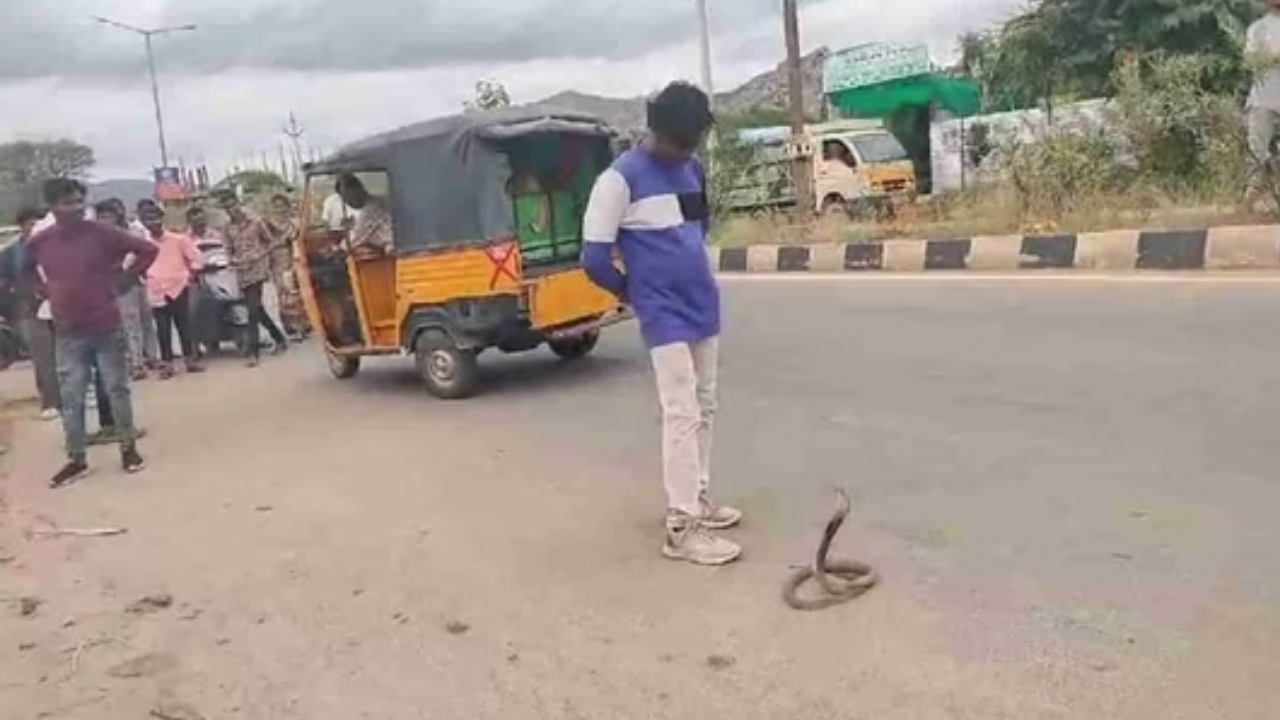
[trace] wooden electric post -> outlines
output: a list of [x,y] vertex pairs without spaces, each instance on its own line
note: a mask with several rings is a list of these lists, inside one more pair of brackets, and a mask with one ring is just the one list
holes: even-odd
[[797,4],[797,0],[783,0],[784,28],[787,56],[787,70],[792,138],[792,148],[795,152],[792,173],[796,194],[795,218],[799,222],[807,222],[813,218],[815,206],[811,158],[801,150],[805,148],[805,112]]

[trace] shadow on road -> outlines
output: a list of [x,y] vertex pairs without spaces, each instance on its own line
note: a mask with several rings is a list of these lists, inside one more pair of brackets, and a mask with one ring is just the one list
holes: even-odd
[[[485,354],[480,358],[481,384],[478,396],[469,402],[486,399],[524,399],[563,393],[571,393],[590,388],[609,387],[609,382],[623,376],[647,371],[644,359],[598,356],[568,362],[537,352],[515,356]],[[427,394],[410,358],[380,359],[361,372],[355,382],[364,385],[369,392]]]

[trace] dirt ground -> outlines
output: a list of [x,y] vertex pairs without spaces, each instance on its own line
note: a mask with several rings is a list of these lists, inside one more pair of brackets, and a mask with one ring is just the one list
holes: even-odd
[[[581,372],[558,367],[547,357],[515,363],[506,388],[465,404],[442,404],[422,397],[402,360],[386,360],[347,384],[328,378],[313,346],[250,370],[225,362],[206,374],[136,388],[150,468],[134,478],[120,473],[112,450],[95,450],[93,476],[57,493],[43,485],[60,458],[58,423],[19,422],[0,486],[0,713],[5,720],[424,718],[639,718],[1058,719],[1263,720],[1277,717],[1277,613],[1238,587],[1221,586],[1171,633],[1144,629],[1119,616],[1033,615],[970,611],[966,599],[976,586],[1021,607],[1035,603],[1043,589],[1003,577],[956,579],[912,549],[947,543],[939,533],[911,543],[854,519],[837,552],[873,560],[888,581],[851,605],[807,615],[790,610],[777,597],[782,579],[815,543],[825,504],[805,532],[790,532],[766,497],[750,493],[728,496],[751,514],[736,535],[749,549],[740,565],[709,571],[670,563],[659,555],[660,504],[652,410],[643,355],[631,341],[609,346]],[[606,386],[632,404],[634,423],[581,413]],[[127,527],[126,535],[86,538],[39,536],[41,528]],[[584,422],[633,439],[625,448],[582,441]],[[19,369],[0,377],[0,389],[21,393],[27,376]],[[555,390],[538,396],[515,385],[548,382]],[[577,425],[556,425],[566,413],[577,413]]]

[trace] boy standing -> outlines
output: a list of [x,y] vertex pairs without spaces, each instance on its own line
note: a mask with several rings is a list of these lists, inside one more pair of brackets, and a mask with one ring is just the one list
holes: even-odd
[[[679,82],[669,85],[648,104],[649,136],[643,145],[623,153],[597,180],[584,219],[583,266],[591,280],[633,307],[652,360],[662,412],[662,466],[668,507],[664,556],[697,564],[718,565],[734,561],[742,553],[739,546],[710,532],[736,526],[743,514],[736,509],[714,505],[708,495],[720,327],[720,296],[706,253],[709,220],[704,170],[694,154],[714,124],[708,96],[692,84]],[[623,259],[625,275],[616,268],[612,257],[615,246]]]

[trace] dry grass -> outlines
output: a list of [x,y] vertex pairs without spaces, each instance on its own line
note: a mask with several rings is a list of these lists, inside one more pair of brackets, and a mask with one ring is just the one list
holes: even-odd
[[941,200],[923,198],[913,204],[900,207],[893,219],[877,222],[861,222],[840,218],[820,218],[806,226],[796,226],[785,213],[748,217],[731,217],[718,222],[711,241],[717,247],[741,247],[763,244],[803,244],[850,243],[900,239],[925,239],[938,240],[993,235],[1076,233],[1123,229],[1161,230],[1200,229],[1217,226],[1263,224],[1275,221],[1273,216],[1247,211],[1237,206],[1214,206],[1154,197],[1098,198],[1096,202],[1078,203],[1077,209],[1056,219],[1041,219],[1025,216],[1010,193],[995,191],[981,194],[964,194]]

